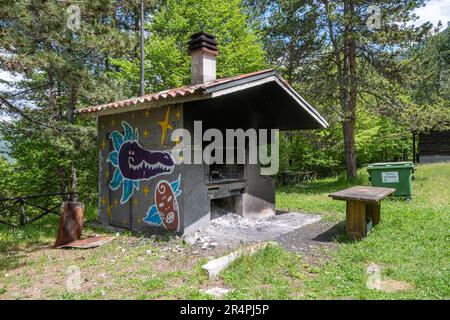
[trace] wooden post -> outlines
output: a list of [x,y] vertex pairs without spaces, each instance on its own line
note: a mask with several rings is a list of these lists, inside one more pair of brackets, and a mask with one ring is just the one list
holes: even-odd
[[349,237],[359,239],[363,238],[365,233],[365,203],[361,201],[347,201],[346,218],[346,232]]
[[23,199],[20,199],[19,202],[19,222],[20,226],[24,226],[26,222],[26,220],[25,205]]
[[380,205],[382,204],[378,203],[379,204],[366,203],[366,215],[370,217],[371,217],[373,225],[375,225],[379,223],[380,221]]

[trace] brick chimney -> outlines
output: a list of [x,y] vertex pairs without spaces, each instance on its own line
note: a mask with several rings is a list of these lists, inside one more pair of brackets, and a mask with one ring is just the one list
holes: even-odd
[[191,84],[199,84],[215,80],[216,78],[216,57],[218,53],[217,41],[214,36],[205,32],[199,32],[191,36],[191,40],[189,42],[188,53],[191,57]]

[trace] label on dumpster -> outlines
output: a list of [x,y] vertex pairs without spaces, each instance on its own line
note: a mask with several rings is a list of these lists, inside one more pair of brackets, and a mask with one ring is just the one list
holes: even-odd
[[399,179],[398,172],[382,172],[382,183],[398,183],[399,181]]

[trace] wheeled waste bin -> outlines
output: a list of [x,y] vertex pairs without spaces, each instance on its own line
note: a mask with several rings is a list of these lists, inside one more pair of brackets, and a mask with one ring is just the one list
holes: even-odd
[[377,187],[382,187],[395,188],[396,190],[393,196],[410,199],[412,198],[412,181],[414,178],[414,166],[412,162],[388,162],[386,163],[376,163],[368,165],[367,169],[369,173],[372,186]]

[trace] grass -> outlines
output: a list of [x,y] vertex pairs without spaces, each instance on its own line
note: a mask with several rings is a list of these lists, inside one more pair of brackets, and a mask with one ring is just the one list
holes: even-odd
[[[11,251],[2,254],[2,260],[14,255],[16,264],[4,263],[0,266],[0,298],[17,299],[169,299],[192,299],[211,298],[199,291],[203,284],[208,285],[209,278],[201,271],[200,266],[205,263],[204,259],[194,259],[188,254],[175,254],[173,249],[181,245],[178,241],[162,242],[154,239],[132,236],[126,234],[115,237],[114,241],[94,250],[55,250],[46,246],[53,241],[54,234],[40,243],[36,243],[30,247],[25,246],[19,250],[17,255]],[[80,277],[80,289],[75,292],[70,292],[65,288],[68,277],[67,271],[70,266],[77,266],[81,272]],[[85,233],[93,232],[88,227]]]
[[[412,202],[393,200],[384,201],[382,205],[382,223],[377,226],[370,235],[361,241],[351,241],[342,236],[337,238],[340,243],[339,249],[330,253],[327,262],[315,271],[313,276],[306,277],[301,287],[303,297],[313,299],[449,299],[450,269],[449,233],[450,227],[450,164],[419,165],[413,186],[414,198]],[[304,187],[282,187],[277,190],[277,204],[280,208],[312,213],[323,213],[326,220],[337,221],[345,219],[345,202],[330,200],[327,195],[331,192],[350,186],[343,178],[328,178],[308,184]],[[260,274],[240,272],[244,267],[248,270],[258,269],[282,253],[267,248],[268,251],[239,261],[225,274],[227,279],[241,279],[237,281],[228,280],[239,292],[244,291],[247,297],[260,298],[260,291],[246,284],[259,282]],[[409,290],[388,293],[383,291],[369,289],[366,284],[369,276],[366,270],[372,262],[381,267],[381,279],[385,281],[400,281],[409,285]],[[285,290],[282,282],[267,295],[285,298],[297,298],[296,292]],[[274,268],[270,271],[272,280],[289,278],[295,282],[295,277],[289,276],[287,269]],[[356,184],[369,185],[367,173],[361,171],[359,180]],[[278,267],[289,262],[289,256],[282,259]],[[274,294],[280,290],[284,290],[281,296]]]
[[301,256],[289,253],[280,247],[271,245],[252,256],[244,256],[230,266],[222,275],[225,283],[235,289],[226,297],[232,299],[280,299],[301,298],[303,290],[303,281],[305,278],[305,271],[310,267],[302,262]]
[[[203,284],[208,285],[208,276],[200,269],[205,260],[198,257],[194,259],[187,254],[176,254],[185,245],[179,240],[162,241],[156,238],[146,238],[126,232],[121,232],[112,242],[93,250],[54,250],[51,246],[55,240],[59,217],[51,214],[38,221],[19,229],[0,225],[0,299],[172,299],[208,299],[212,297],[199,291]],[[81,272],[80,290],[69,292],[66,286],[68,276],[67,271],[70,266],[77,266]],[[95,234],[114,235],[104,229],[90,227],[87,223],[82,234],[89,236]],[[85,218],[89,221],[95,219],[97,209],[88,207],[85,210]]]
[[[450,223],[450,163],[419,166],[414,183],[414,198],[412,202],[387,200],[382,203],[382,221],[363,241],[352,241],[341,235],[336,238],[337,250],[318,251],[317,255],[325,257],[325,263],[313,264],[299,254],[287,252],[279,246],[269,246],[252,256],[244,256],[235,261],[217,280],[210,280],[200,267],[208,260],[192,252],[192,248],[176,239],[165,241],[133,235],[128,232],[122,233],[111,242],[94,250],[54,250],[49,247],[55,239],[58,217],[50,216],[19,230],[0,225],[0,299],[27,299],[34,298],[57,299],[211,299],[199,289],[217,286],[233,289],[226,297],[232,299],[449,299],[450,267],[449,237]],[[321,213],[326,221],[337,222],[344,220],[345,203],[328,198],[329,193],[352,185],[341,177],[318,180],[301,186],[280,187],[277,191],[277,204],[279,208],[311,213]],[[392,293],[368,289],[366,284],[368,279],[367,268],[372,262],[380,267],[382,281],[397,281],[408,285],[407,290]],[[69,292],[66,288],[68,266],[78,266],[81,271],[81,288],[75,292]],[[110,234],[104,230],[85,227],[84,234]],[[358,184],[369,184],[367,174],[361,169]],[[90,220],[96,216],[95,208],[86,208],[86,215]]]

